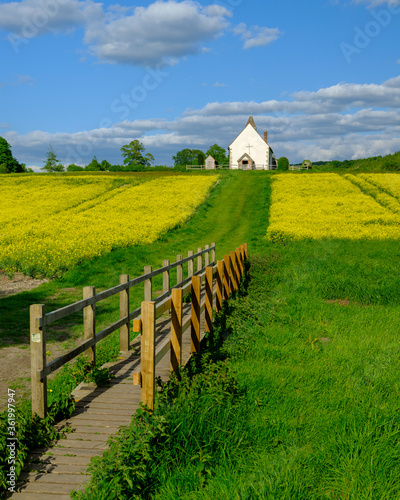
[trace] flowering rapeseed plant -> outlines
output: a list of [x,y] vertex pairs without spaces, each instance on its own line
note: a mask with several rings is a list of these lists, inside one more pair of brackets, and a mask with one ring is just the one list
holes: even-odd
[[[371,183],[370,176],[340,175],[333,173],[320,173],[322,174],[278,175],[274,178],[272,188],[272,200],[270,214],[270,223],[267,233],[267,238],[274,242],[303,239],[336,238],[343,239],[400,239],[400,177],[396,174],[372,174],[375,184]],[[387,193],[376,186],[387,186]],[[393,182],[387,175],[395,176]]]
[[162,177],[146,181],[133,177],[93,176],[71,177],[43,176],[30,176],[25,178],[21,175],[16,177],[2,177],[3,196],[0,202],[0,269],[10,272],[17,270],[32,275],[58,276],[83,260],[104,254],[115,248],[154,241],[163,233],[175,226],[185,222],[203,200],[218,177],[214,176],[184,176]]

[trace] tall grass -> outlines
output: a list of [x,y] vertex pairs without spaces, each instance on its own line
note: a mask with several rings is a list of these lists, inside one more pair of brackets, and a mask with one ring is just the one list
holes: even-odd
[[[136,447],[136,420],[95,468],[89,498],[110,498],[195,499],[391,499],[400,497],[400,405],[398,401],[400,361],[398,329],[400,286],[397,242],[317,242],[268,247],[251,258],[251,278],[247,295],[230,301],[228,314],[217,331],[226,341],[204,357],[204,361],[182,378],[183,382],[168,391],[167,405],[161,399],[154,417],[149,417],[150,427],[162,422],[162,429],[155,440],[147,441],[146,471],[141,477],[132,471],[127,482],[121,478],[121,471],[128,463],[140,464],[129,452],[129,446]],[[106,490],[106,484],[113,476],[122,489]]]

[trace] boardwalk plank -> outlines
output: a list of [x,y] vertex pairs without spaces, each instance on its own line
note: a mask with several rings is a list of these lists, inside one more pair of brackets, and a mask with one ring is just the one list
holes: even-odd
[[83,464],[70,464],[48,463],[39,463],[37,464],[33,463],[29,464],[25,469],[24,467],[24,472],[40,472],[44,473],[65,474],[81,474],[86,472],[88,466],[87,462]]
[[91,457],[87,456],[64,456],[66,455],[58,456],[48,456],[40,454],[33,454],[29,456],[31,461],[27,467],[34,467],[41,464],[58,465],[86,465],[90,464]]
[[[17,487],[19,492],[25,496],[21,498],[29,499],[28,494],[34,493],[43,495],[46,494],[60,495],[67,494],[69,495],[71,491],[83,489],[85,483],[73,485],[69,484],[51,483],[39,482],[29,482]],[[14,494],[10,497],[14,500]]]
[[88,481],[91,475],[82,473],[80,474],[58,474],[38,473],[40,474],[32,473],[22,473],[20,477],[21,480],[31,482],[36,484],[39,483],[65,484],[70,485],[79,485]]

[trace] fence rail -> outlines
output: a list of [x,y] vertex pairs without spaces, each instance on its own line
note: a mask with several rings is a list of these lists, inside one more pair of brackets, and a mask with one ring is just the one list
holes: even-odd
[[[163,307],[168,301],[173,288],[191,285],[192,278],[201,276],[209,265],[215,263],[215,242],[203,248],[198,248],[197,252],[189,251],[187,257],[178,254],[176,262],[171,264],[169,260],[164,260],[161,268],[153,270],[151,266],[146,266],[142,276],[130,280],[128,275],[121,275],[119,285],[96,294],[94,287],[84,287],[83,292],[83,300],[74,303],[46,314],[44,304],[33,304],[30,308],[31,383],[32,405],[32,413],[44,418],[47,412],[47,376],[84,352],[94,367],[96,359],[96,344],[118,329],[120,330],[120,348],[121,352],[129,351],[129,323],[143,315],[142,306],[131,312],[129,306],[129,290],[134,286],[144,282],[144,301],[153,303],[159,307]],[[83,332],[84,342],[79,346],[47,364],[46,355],[46,326],[79,311],[83,311]],[[96,334],[96,304],[116,294],[120,294],[120,319]],[[163,274],[163,287],[162,294],[153,301],[153,289],[152,278]],[[177,283],[172,288],[170,281],[170,270],[177,268]],[[183,280],[183,266],[187,262],[187,277]],[[194,272],[194,264],[197,260],[197,270]]]
[[207,169],[205,165],[186,165],[186,169],[187,171],[192,170],[221,170],[225,169],[229,170],[231,166],[227,165],[220,165],[222,166],[217,165],[215,168],[211,168]]
[[308,166],[295,165],[297,166],[291,165],[289,166],[289,170],[293,170],[291,171],[298,170],[296,171],[304,170],[308,170],[312,168]]

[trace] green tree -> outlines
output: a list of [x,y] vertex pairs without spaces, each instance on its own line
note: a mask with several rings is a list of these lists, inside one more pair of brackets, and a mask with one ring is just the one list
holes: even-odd
[[385,156],[382,161],[382,166],[384,170],[392,171],[396,171],[400,170],[400,152],[396,152],[395,154]]
[[101,171],[102,169],[101,165],[98,161],[95,155],[92,160],[85,168],[85,170],[90,171]]
[[110,165],[109,170],[111,172],[115,172],[124,171],[124,167],[121,165]]
[[[191,149],[193,165],[204,165],[205,161],[205,157],[204,153],[200,150],[197,149],[193,149],[192,151]],[[200,157],[200,161],[203,155],[204,156],[204,160],[201,164],[201,162],[199,162],[199,155]]]
[[216,161],[218,165],[223,165],[228,163],[228,159],[226,155],[226,150],[216,144],[214,144],[214,145],[210,147],[208,151],[206,152],[206,156],[212,156]]
[[197,164],[200,165],[205,165],[205,161],[206,157],[204,153],[200,151],[197,155]]
[[41,169],[47,172],[62,172],[64,171],[64,167],[60,162],[57,157],[51,145],[47,153],[46,154],[46,160],[44,161],[45,165]]
[[304,160],[302,163],[302,167],[310,169],[312,168],[312,162],[309,160]]
[[174,160],[174,165],[177,166],[195,165],[196,160],[197,160],[196,156],[193,152],[193,150],[187,148],[180,151],[178,151],[176,155],[171,158]]
[[111,165],[107,160],[103,160],[101,163],[101,170],[105,171],[109,171],[111,167]]
[[121,152],[124,159],[123,163],[125,166],[125,170],[129,171],[133,171],[144,170],[146,166],[150,166],[154,162],[154,158],[152,154],[148,153],[144,155],[145,147],[139,140],[132,140],[128,145],[124,145],[121,149]]
[[278,170],[288,170],[289,168],[289,162],[288,158],[284,157],[282,157],[278,159]]
[[73,164],[69,164],[71,165],[68,165],[66,170],[69,172],[83,171],[84,169],[83,167]]
[[20,163],[13,157],[9,143],[2,137],[0,137],[0,173],[18,173],[26,171]]

